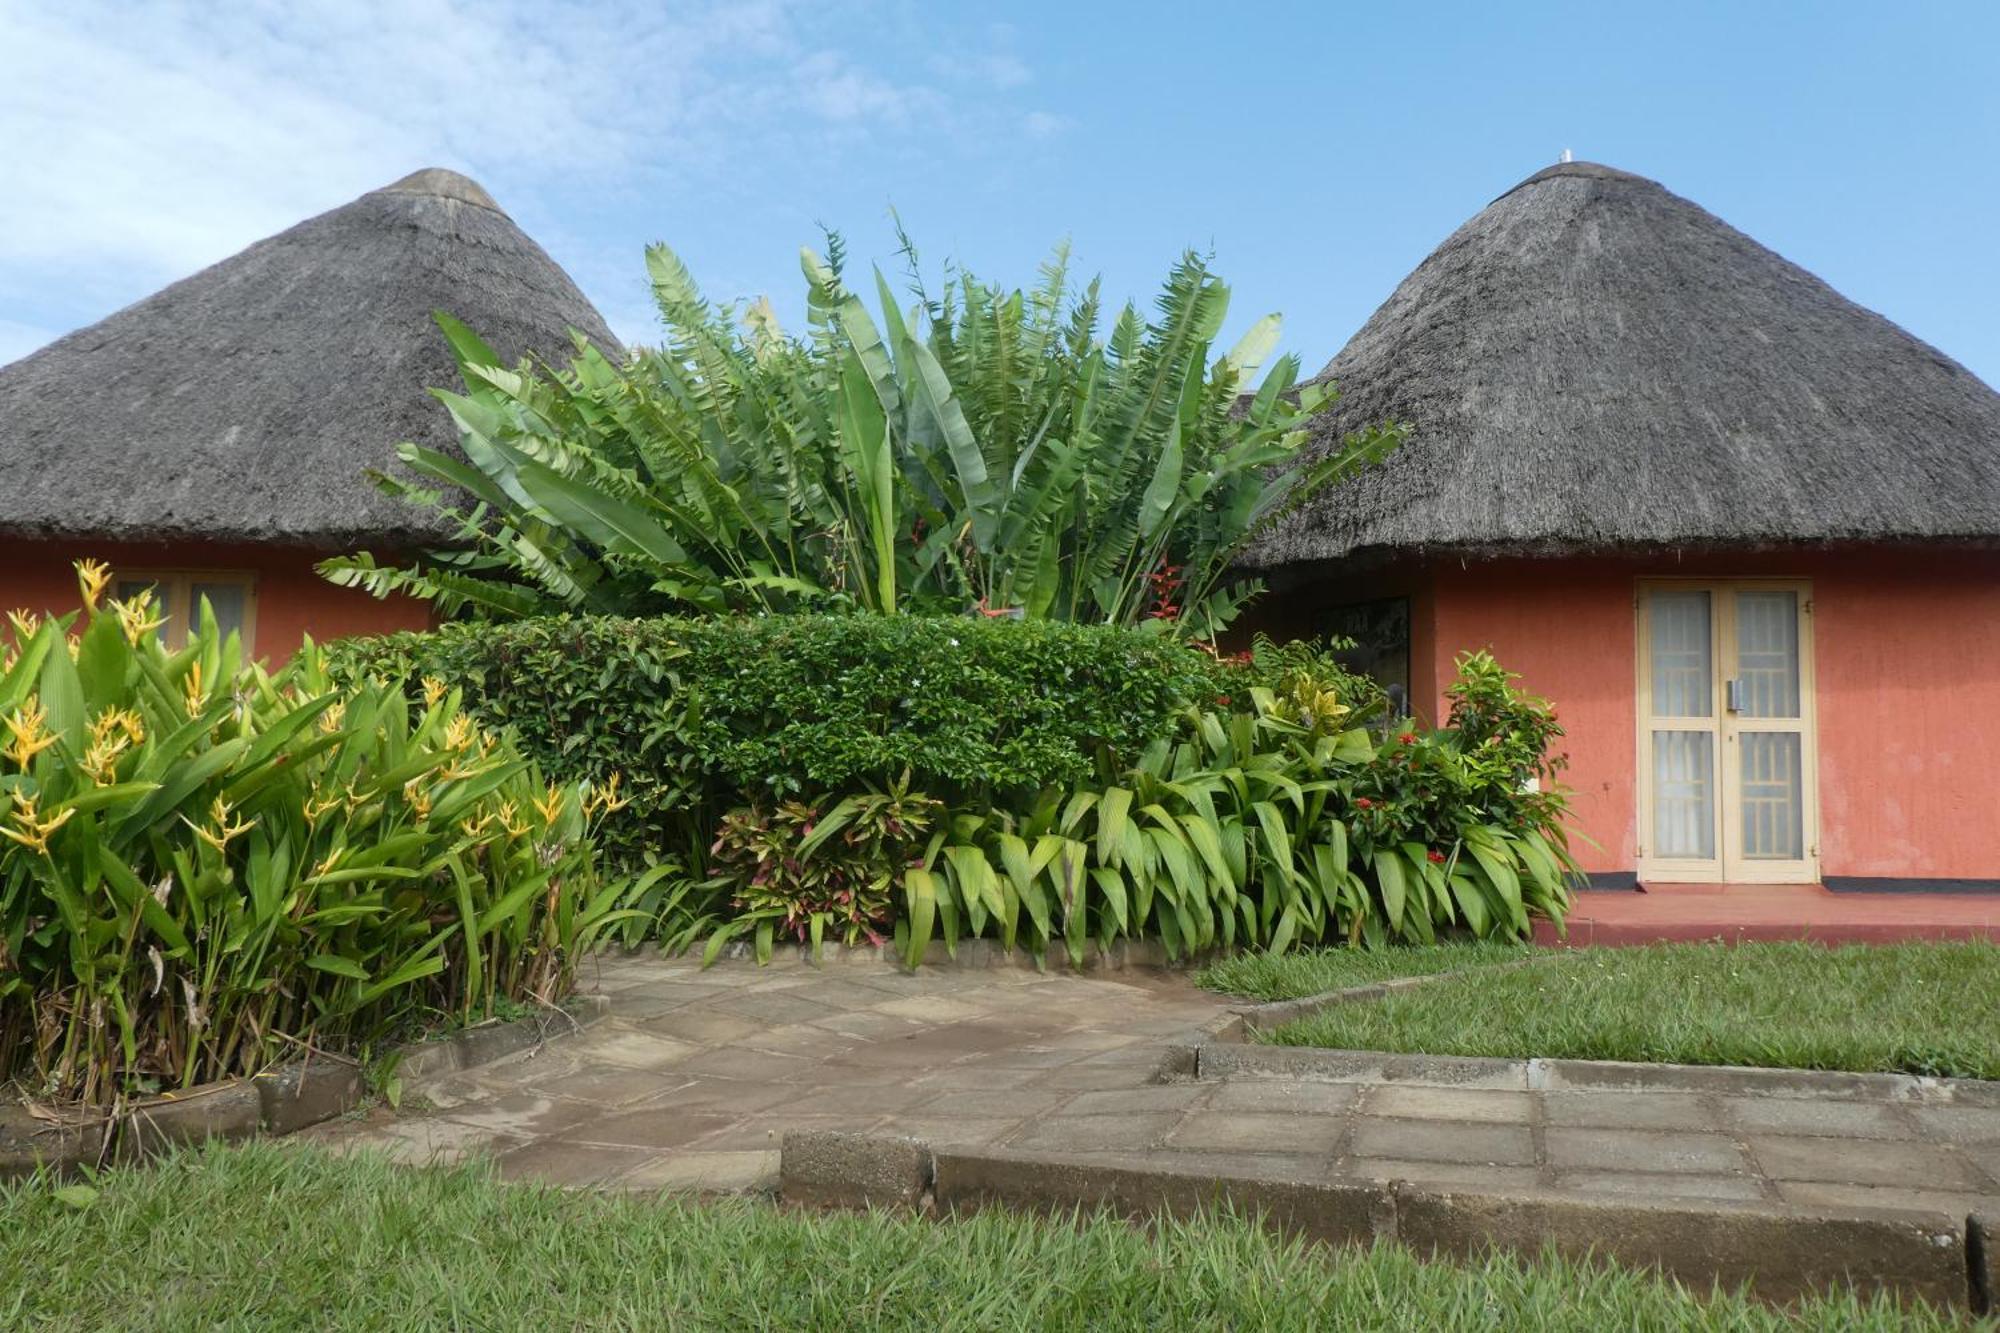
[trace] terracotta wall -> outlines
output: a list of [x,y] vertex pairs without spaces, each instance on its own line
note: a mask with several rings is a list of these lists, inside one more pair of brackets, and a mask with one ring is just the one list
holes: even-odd
[[1554,699],[1567,729],[1578,824],[1602,846],[1578,849],[1587,870],[1630,871],[1635,863],[1635,584],[1639,578],[1687,576],[1800,578],[1812,580],[1817,677],[1821,872],[1826,877],[2000,879],[2000,841],[1991,817],[2000,799],[2000,553],[1892,548],[1644,560],[1496,561],[1432,565],[1434,670],[1439,687],[1450,680],[1452,656],[1465,648],[1488,647],[1532,689]]
[[307,633],[320,642],[338,637],[426,627],[430,622],[428,605],[402,597],[381,601],[364,593],[327,584],[312,568],[324,553],[292,549],[205,543],[160,545],[95,542],[31,542],[0,540],[0,610],[23,607],[40,612],[69,612],[80,605],[72,562],[85,556],[105,561],[121,572],[146,569],[177,570],[253,571],[258,575],[254,653],[277,664],[289,658]]

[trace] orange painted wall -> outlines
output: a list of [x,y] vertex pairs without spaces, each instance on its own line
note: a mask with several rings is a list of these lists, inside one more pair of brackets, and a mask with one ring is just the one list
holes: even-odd
[[425,628],[431,623],[428,605],[406,598],[379,600],[356,590],[339,588],[323,580],[312,567],[325,553],[297,549],[209,543],[137,544],[97,542],[33,542],[0,539],[0,609],[25,608],[42,613],[67,613],[81,606],[72,562],[87,557],[106,561],[118,572],[146,569],[248,571],[257,573],[255,640],[250,651],[277,664],[289,659],[308,633],[319,643],[338,637]]
[[1579,859],[1592,871],[1630,871],[1636,860],[1635,582],[1642,577],[1797,577],[1812,580],[1817,678],[1821,871],[1826,876],[2000,879],[2000,844],[1991,817],[2000,799],[2000,553],[1964,550],[1880,549],[1625,559],[1509,560],[1431,565],[1433,667],[1440,695],[1458,650],[1488,647],[1534,691],[1554,699],[1567,731],[1577,822],[1601,847],[1579,846]]

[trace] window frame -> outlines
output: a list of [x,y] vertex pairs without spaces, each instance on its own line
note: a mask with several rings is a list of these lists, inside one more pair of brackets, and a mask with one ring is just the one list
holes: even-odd
[[243,618],[239,632],[245,657],[255,657],[259,578],[257,572],[238,569],[144,567],[118,570],[113,579],[112,596],[118,596],[117,588],[134,583],[150,585],[154,589],[156,602],[166,618],[164,642],[170,651],[178,651],[186,645],[193,628],[193,587],[197,584],[217,584],[241,587],[244,594]]

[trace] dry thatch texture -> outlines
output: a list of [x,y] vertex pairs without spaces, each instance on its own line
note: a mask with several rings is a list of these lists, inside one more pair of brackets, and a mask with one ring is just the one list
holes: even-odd
[[1989,538],[2000,534],[2000,396],[1959,364],[1655,182],[1593,164],[1572,163],[1539,172],[1480,212],[1427,257],[1319,376],[1336,380],[1345,397],[1317,429],[1331,435],[1388,418],[1412,422],[1417,435],[1382,467],[1317,499],[1272,527],[1246,563],[1263,566],[1387,551],[1552,552],[1629,547],[1759,545],[1867,540]]
[[505,357],[567,355],[572,327],[615,356],[623,352],[596,311],[557,264],[510,220],[475,182],[432,168],[293,227],[0,370],[0,535],[144,540],[198,537],[338,548],[419,543],[439,534],[428,514],[377,493],[362,470],[391,467],[401,440],[446,447],[455,438],[448,415],[425,389],[459,385],[447,345],[430,316],[438,308],[464,319]]

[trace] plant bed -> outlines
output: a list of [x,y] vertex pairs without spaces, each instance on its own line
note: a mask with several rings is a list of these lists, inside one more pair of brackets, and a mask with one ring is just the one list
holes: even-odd
[[1929,1307],[1845,1295],[1813,1296],[1782,1312],[1733,1294],[1699,1296],[1651,1275],[1553,1258],[1486,1257],[1464,1264],[1422,1262],[1408,1249],[1324,1250],[1275,1236],[1243,1219],[1207,1214],[1139,1229],[1100,1215],[1047,1220],[991,1211],[943,1225],[908,1215],[785,1212],[757,1202],[700,1204],[501,1185],[480,1168],[411,1171],[382,1162],[255,1146],[180,1155],[151,1169],[104,1173],[81,1192],[38,1181],[0,1189],[0,1269],[37,1275],[7,1298],[14,1326],[294,1328],[305,1310],[332,1327],[1026,1328],[1477,1328],[1948,1329],[1954,1319]]
[[[1558,953],[1526,968],[1479,967],[1363,1003],[1334,1006],[1269,1033],[1262,1039],[1284,1045],[1439,1055],[1638,1062],[1908,1074],[1969,1079],[2000,1079],[2000,947],[1985,941],[1829,948],[1802,943],[1686,944]],[[1299,988],[1321,986],[1326,965],[1303,959],[1269,959],[1263,973],[1276,991],[1288,975]]]

